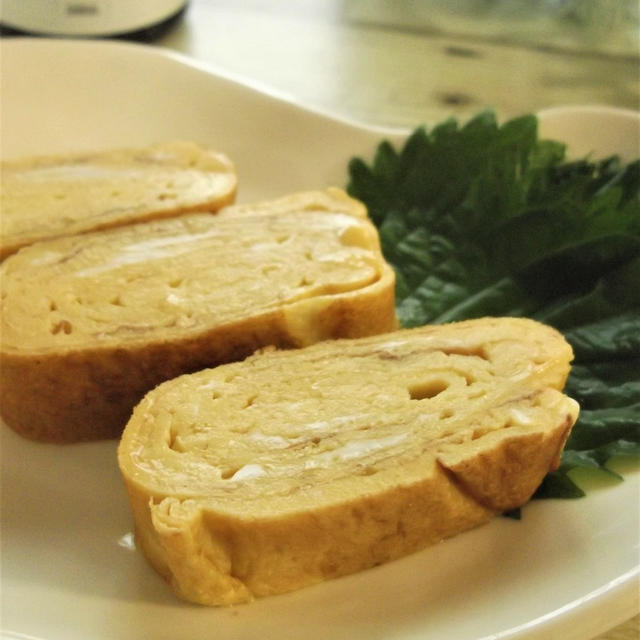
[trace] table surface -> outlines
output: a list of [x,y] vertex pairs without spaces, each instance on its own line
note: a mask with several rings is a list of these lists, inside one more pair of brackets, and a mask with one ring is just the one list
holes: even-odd
[[[422,124],[433,124],[453,115],[463,121],[487,106],[503,119],[549,107],[576,104],[603,104],[640,110],[640,33],[639,6],[636,0],[610,0],[531,3],[524,0],[398,0],[390,1],[304,0],[191,0],[181,18],[151,42],[156,46],[171,49],[234,74],[284,96],[344,118],[387,127],[413,128]],[[640,640],[640,615],[602,635],[597,640]]]
[[268,86],[292,98],[345,117],[374,124],[403,127],[435,122],[452,115],[465,119],[485,107],[492,107],[503,118],[561,104],[606,104],[638,109],[640,105],[640,43],[637,2],[624,0],[589,2],[577,0],[575,9],[570,10],[571,1],[532,3],[521,0],[422,0],[418,3],[410,0],[347,2],[343,0],[243,0],[191,0],[183,20],[156,42]]
[[[421,124],[432,124],[453,115],[463,120],[485,107],[493,108],[501,119],[554,106],[573,104],[606,104],[635,109],[640,107],[640,61],[638,8],[634,2],[564,3],[551,3],[423,1],[419,3],[408,0],[352,2],[336,0],[286,2],[282,0],[192,0],[180,22],[154,42],[232,72],[293,99],[340,116],[377,125],[412,128]],[[597,640],[639,640],[640,616],[600,636]]]
[[[553,3],[495,2],[396,1],[370,0],[352,3],[342,0],[243,0],[191,0],[182,19],[154,42],[240,76],[294,100],[346,118],[383,126],[410,128],[432,124],[453,115],[462,121],[486,107],[493,108],[501,119],[549,107],[573,104],[603,104],[640,109],[640,61],[638,8],[635,2],[567,3]],[[639,616],[599,636],[598,640],[640,640]]]

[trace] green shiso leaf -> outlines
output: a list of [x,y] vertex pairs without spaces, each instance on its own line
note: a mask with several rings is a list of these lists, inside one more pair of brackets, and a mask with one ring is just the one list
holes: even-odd
[[380,144],[371,163],[355,157],[349,163],[348,193],[364,202],[380,233],[383,251],[396,272],[397,313],[402,325],[408,327],[492,315],[529,316],[560,329],[575,350],[574,366],[567,383],[567,393],[579,401],[583,410],[564,451],[561,467],[546,477],[536,496],[540,497],[577,497],[584,494],[568,475],[575,468],[605,469],[611,456],[640,454],[640,159],[625,165],[617,158],[567,160],[564,144],[539,138],[537,118],[530,114],[499,125],[492,111],[484,111],[462,126],[452,118],[428,130],[423,126],[414,131],[399,150],[386,141]]

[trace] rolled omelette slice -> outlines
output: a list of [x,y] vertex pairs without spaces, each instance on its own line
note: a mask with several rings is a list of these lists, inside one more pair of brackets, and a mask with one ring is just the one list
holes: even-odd
[[177,375],[244,358],[263,346],[300,347],[328,338],[365,336],[396,328],[393,271],[381,254],[378,235],[363,206],[338,189],[307,192],[239,209],[229,207],[216,214],[198,213],[36,243],[7,258],[0,268],[2,303],[2,336],[0,356],[0,412],[8,425],[26,437],[58,443],[119,437],[136,403],[154,386]]
[[119,464],[132,507],[138,547],[181,598],[206,605],[228,605],[299,588],[384,563],[488,521],[494,514],[526,504],[546,474],[558,466],[563,446],[578,415],[578,404],[561,392],[570,368],[572,350],[558,331],[528,319],[486,318],[445,325],[402,330],[368,338],[332,340],[294,351],[265,350],[243,361],[183,376],[160,385],[139,403],[123,434],[118,451]]
[[224,154],[189,141],[171,141],[140,148],[112,149],[86,153],[73,153],[21,158],[0,163],[2,186],[0,193],[0,209],[2,216],[0,239],[0,260],[25,246],[37,241],[113,227],[195,211],[214,211],[233,202],[236,194],[237,177],[233,162]]

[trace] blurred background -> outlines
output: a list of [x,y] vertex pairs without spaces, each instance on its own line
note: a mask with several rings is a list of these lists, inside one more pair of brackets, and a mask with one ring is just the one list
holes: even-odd
[[[502,118],[548,107],[571,104],[604,104],[635,109],[640,108],[640,3],[635,0],[363,0],[357,2],[345,0],[153,0],[149,2],[120,0],[2,0],[3,36],[16,32],[10,13],[32,9],[32,21],[41,21],[34,30],[42,33],[55,28],[57,19],[67,19],[77,34],[95,24],[107,26],[120,12],[137,24],[121,24],[117,28],[129,38],[141,40],[182,53],[280,93],[292,99],[347,118],[391,127],[412,127],[454,115],[464,119],[484,107],[493,107]],[[145,5],[153,7],[147,16],[133,16],[144,11]]]

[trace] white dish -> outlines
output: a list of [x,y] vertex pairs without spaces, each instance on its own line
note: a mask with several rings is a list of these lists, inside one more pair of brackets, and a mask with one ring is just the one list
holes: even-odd
[[[586,498],[573,501],[537,501],[524,509],[522,522],[499,518],[490,524],[385,566],[297,592],[227,609],[208,609],[180,602],[132,546],[131,518],[116,464],[114,441],[61,447],[27,442],[2,425],[2,637],[59,640],[257,638],[428,640],[559,638],[566,640],[590,638],[638,613],[640,472],[630,470],[624,482],[592,489]],[[2,43],[2,156],[149,143],[164,138],[189,137],[225,150],[238,163],[241,201],[278,195],[292,190],[346,184],[348,159],[354,155],[370,156],[383,134],[400,141],[405,132],[384,131],[332,118],[161,50],[120,43],[17,39]],[[542,114],[542,131],[563,139],[578,153],[618,151],[626,157],[637,155],[638,114],[607,109],[558,109]]]

